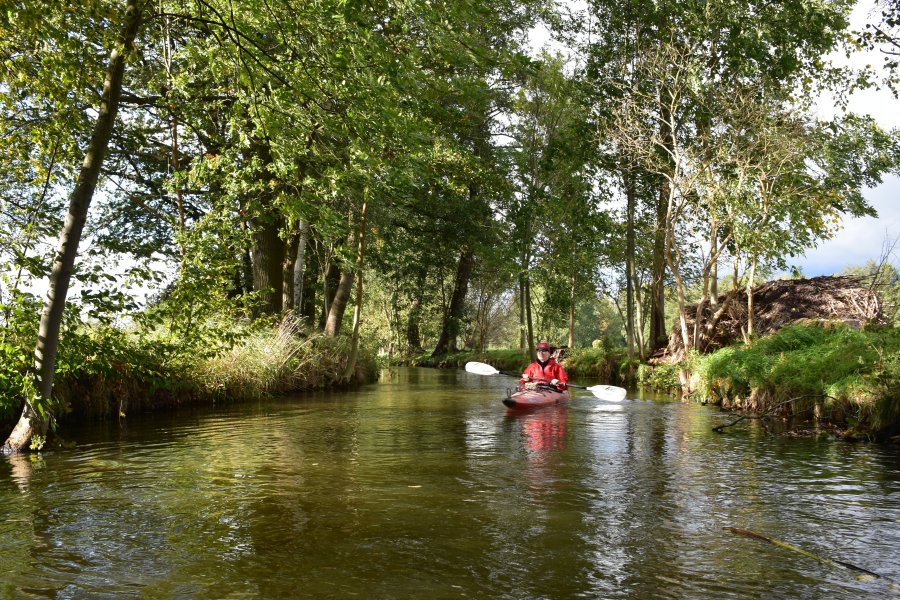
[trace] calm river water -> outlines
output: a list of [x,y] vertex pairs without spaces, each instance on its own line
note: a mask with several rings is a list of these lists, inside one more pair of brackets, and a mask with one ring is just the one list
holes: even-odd
[[[872,445],[766,435],[754,422],[742,422],[721,436],[710,429],[733,418],[714,409],[633,395],[620,405],[579,397],[569,405],[511,417],[499,403],[509,378],[476,376],[460,371],[397,369],[383,372],[381,383],[348,392],[319,394],[153,417],[130,416],[125,424],[90,424],[65,429],[74,448],[0,460],[0,598],[17,598],[817,598],[900,597],[900,533],[900,451]],[[724,531],[725,526],[752,530],[823,558],[848,562],[882,575],[877,579],[818,561],[793,550]]]

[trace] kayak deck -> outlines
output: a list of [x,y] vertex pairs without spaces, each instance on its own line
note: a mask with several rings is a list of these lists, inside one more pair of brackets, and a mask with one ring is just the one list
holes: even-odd
[[542,386],[536,389],[527,389],[507,390],[507,397],[503,399],[503,404],[509,408],[514,409],[529,409],[555,405],[567,402],[570,398],[568,391],[559,391],[555,389]]

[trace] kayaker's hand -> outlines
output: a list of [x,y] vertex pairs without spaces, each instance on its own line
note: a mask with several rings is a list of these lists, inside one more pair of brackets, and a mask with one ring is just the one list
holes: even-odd
[[561,385],[558,379],[552,379],[550,383],[555,386]]
[[530,380],[530,376],[526,374],[523,374],[522,376],[522,380],[527,382],[528,381]]

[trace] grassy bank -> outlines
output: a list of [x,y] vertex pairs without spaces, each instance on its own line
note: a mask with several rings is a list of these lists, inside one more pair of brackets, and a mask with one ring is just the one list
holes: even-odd
[[689,369],[696,377],[697,384],[693,394],[698,400],[720,403],[725,407],[758,413],[775,412],[781,414],[815,417],[842,428],[850,435],[859,434],[883,438],[900,434],[900,332],[894,328],[860,331],[844,326],[794,325],[758,340],[750,347],[735,345],[692,360]]
[[[51,412],[59,422],[78,417],[116,417],[180,405],[244,400],[342,385],[351,343],[347,337],[330,338],[304,330],[291,319],[277,324],[255,325],[230,323],[218,338],[221,342],[217,346],[191,347],[158,332],[149,336],[108,326],[82,327],[67,333],[60,351]],[[0,435],[6,436],[17,418],[23,394],[31,390],[27,375],[27,352],[7,344],[5,354],[0,355]],[[362,347],[351,382],[372,381],[376,374],[374,354]]]

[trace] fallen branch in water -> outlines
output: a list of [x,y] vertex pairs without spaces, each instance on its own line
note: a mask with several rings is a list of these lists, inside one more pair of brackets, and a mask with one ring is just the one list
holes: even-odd
[[824,395],[803,395],[789,399],[770,407],[763,412],[757,415],[745,414],[733,421],[729,423],[717,426],[712,428],[712,431],[718,433],[722,433],[725,428],[730,427],[746,419],[760,419],[768,417],[775,410],[785,405],[804,398],[811,397],[815,397],[830,398],[830,396]]
[[767,542],[779,547],[801,554],[831,567],[842,567],[847,569],[865,574],[878,579],[884,579],[881,575],[847,562],[824,558],[779,540],[771,538],[749,530],[731,527],[724,527],[723,529],[732,533],[742,536]]

